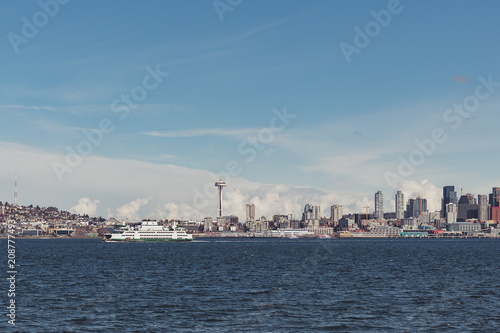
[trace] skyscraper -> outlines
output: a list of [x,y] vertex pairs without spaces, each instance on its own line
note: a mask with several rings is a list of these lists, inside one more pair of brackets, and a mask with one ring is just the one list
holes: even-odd
[[311,219],[313,208],[314,207],[310,204],[306,204],[304,208],[304,211],[302,215],[302,222],[306,222],[304,221]]
[[442,205],[441,214],[442,217],[445,217],[446,210],[446,206],[448,203],[452,203],[457,204],[458,202],[457,193],[454,189],[454,186],[444,186],[443,189]]
[[407,204],[406,211],[406,218],[415,217],[415,199],[409,199]]
[[320,206],[313,206],[313,212],[312,219],[317,220],[321,219],[320,218]]
[[490,219],[489,216],[489,206],[488,199],[486,195],[478,195],[478,220],[481,221],[485,221]]
[[468,219],[477,219],[478,217],[478,206],[476,203],[474,196],[471,194],[461,195],[459,202],[458,203],[458,208],[457,221],[459,222],[463,222],[467,220]]
[[383,196],[382,191],[379,191],[375,193],[375,218],[378,219],[382,219],[384,218],[383,203]]
[[445,214],[446,220],[446,224],[454,223],[457,222],[457,205],[453,203],[448,203],[445,208],[446,210]]
[[302,221],[308,223],[308,225],[315,225],[319,226],[320,214],[320,206],[310,205],[312,204],[306,204],[304,210],[304,212],[302,216]]
[[395,205],[396,219],[400,220],[404,219],[404,196],[402,192],[401,191],[397,191],[395,198]]
[[414,208],[414,217],[418,217],[422,215],[427,212],[427,201],[425,198],[421,198],[420,196],[416,198]]
[[249,222],[255,221],[255,206],[253,203],[249,203],[247,204],[246,205],[246,221]]
[[491,207],[499,207],[500,197],[500,187],[493,187],[492,190],[492,192],[489,197],[490,197],[490,203]]
[[342,212],[343,206],[339,205],[332,205],[331,208],[331,219],[335,227],[336,226],[337,226],[339,221],[342,217]]

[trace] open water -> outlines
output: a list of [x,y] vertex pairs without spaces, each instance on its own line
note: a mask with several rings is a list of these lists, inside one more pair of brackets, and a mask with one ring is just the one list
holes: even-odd
[[[363,239],[299,240],[277,239],[228,239],[196,241],[191,243],[103,243],[99,240],[16,240],[16,260],[19,265],[16,280],[16,326],[7,324],[8,283],[5,279],[1,300],[5,314],[0,325],[1,332],[346,332],[500,332],[500,239]],[[2,248],[7,248],[6,241],[1,240]]]

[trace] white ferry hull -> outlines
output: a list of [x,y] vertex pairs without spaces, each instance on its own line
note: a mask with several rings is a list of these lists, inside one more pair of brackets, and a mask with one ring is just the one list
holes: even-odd
[[186,233],[183,228],[176,228],[175,224],[170,228],[158,225],[157,221],[144,220],[140,226],[136,227],[131,227],[119,226],[119,229],[105,235],[103,241],[108,242],[184,242],[193,240],[192,235]]

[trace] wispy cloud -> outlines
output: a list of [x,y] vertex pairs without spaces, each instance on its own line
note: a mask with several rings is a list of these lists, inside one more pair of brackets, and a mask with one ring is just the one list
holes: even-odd
[[39,110],[50,111],[54,112],[57,111],[56,108],[49,106],[44,106],[24,105],[14,105],[10,104],[12,105],[0,105],[0,109],[12,109],[31,110]]
[[228,136],[239,137],[247,135],[256,133],[259,129],[249,128],[237,128],[229,129],[217,128],[212,129],[192,129],[173,131],[147,131],[139,132],[139,134],[156,137],[178,138],[185,137],[215,136]]
[[150,160],[155,161],[170,161],[170,160],[178,158],[178,156],[167,154],[164,154],[156,156],[150,158]]
[[277,20],[273,22],[261,25],[248,30],[234,38],[228,42],[233,42],[248,38],[258,34],[266,31],[274,27],[287,23],[308,15],[314,11],[314,9],[303,13],[296,15],[291,16]]

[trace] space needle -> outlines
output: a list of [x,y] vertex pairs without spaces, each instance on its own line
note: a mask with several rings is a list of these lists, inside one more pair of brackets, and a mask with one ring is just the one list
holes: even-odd
[[215,186],[218,187],[219,191],[219,198],[218,213],[218,217],[221,217],[222,215],[222,191],[224,186],[225,188],[226,184],[226,183],[221,179],[215,183]]

